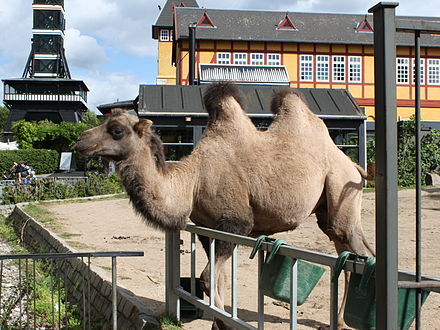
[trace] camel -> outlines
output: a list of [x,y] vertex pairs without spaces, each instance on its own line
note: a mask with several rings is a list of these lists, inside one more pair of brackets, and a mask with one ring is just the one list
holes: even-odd
[[[175,164],[166,164],[161,143],[152,129],[152,121],[135,117],[120,109],[113,110],[111,118],[99,126],[85,131],[80,137],[75,148],[84,155],[99,156],[116,162],[117,168],[133,207],[142,217],[147,224],[161,229],[174,231],[184,229],[189,219],[195,224],[228,232],[253,237],[293,230],[312,214],[316,214],[319,228],[333,241],[338,252],[347,250],[360,254],[374,254],[363,233],[361,223],[361,208],[362,178],[367,175],[363,169],[355,165],[333,142],[324,123],[310,111],[299,95],[291,91],[281,91],[273,97],[271,108],[276,118],[265,132],[257,130],[244,111],[245,105],[237,87],[221,83],[210,86],[205,93],[204,100],[208,115],[208,124],[201,139],[190,155]],[[215,255],[215,306],[224,309],[223,295],[225,282],[224,266],[232,252],[230,243],[217,241]],[[201,275],[203,289],[209,296],[209,262]],[[230,329],[223,321],[214,319],[213,329]],[[201,239],[202,245],[207,249],[207,240]]]

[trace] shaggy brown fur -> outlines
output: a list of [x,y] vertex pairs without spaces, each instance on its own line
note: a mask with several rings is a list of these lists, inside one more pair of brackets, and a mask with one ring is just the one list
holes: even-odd
[[[157,147],[151,128],[152,121],[137,118],[118,111],[102,125],[84,132],[77,144],[76,149],[86,155],[98,155],[115,160],[131,202],[147,223],[165,230],[183,229],[190,218],[195,224],[250,236],[275,233],[294,229],[312,213],[316,213],[319,226],[335,244],[337,251],[349,250],[361,254],[373,253],[363,234],[360,220],[362,184],[362,178],[355,166],[333,143],[323,122],[310,111],[298,95],[290,92],[280,92],[273,103],[273,111],[278,115],[266,132],[258,131],[244,112],[237,89],[232,85],[216,84],[206,90],[205,100],[210,119],[202,138],[191,154],[176,164],[167,168],[161,165],[161,148]],[[220,243],[216,252],[215,305],[220,308],[225,307],[223,298],[225,282],[224,265],[232,253],[228,245]],[[209,294],[209,265],[200,275],[204,288]],[[227,328],[222,322],[216,321],[214,327]]]

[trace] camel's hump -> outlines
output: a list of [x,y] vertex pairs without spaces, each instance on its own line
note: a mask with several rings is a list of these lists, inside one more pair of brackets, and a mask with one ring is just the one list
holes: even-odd
[[286,88],[280,90],[275,93],[274,94],[271,101],[271,111],[274,115],[278,115],[286,98],[295,98],[305,104],[306,104],[305,99],[304,101],[303,95],[294,90]]
[[206,91],[204,95],[204,103],[208,113],[210,120],[215,120],[218,116],[218,114],[225,110],[222,106],[222,102],[229,97],[233,97],[244,111],[245,107],[246,109],[244,98],[239,89],[235,86],[231,84],[227,83],[216,83],[209,86]]

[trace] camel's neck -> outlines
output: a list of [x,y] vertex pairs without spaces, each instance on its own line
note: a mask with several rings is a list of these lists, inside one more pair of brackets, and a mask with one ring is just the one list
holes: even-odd
[[195,163],[185,162],[176,165],[167,169],[162,169],[158,168],[155,160],[149,149],[145,148],[138,151],[128,159],[118,163],[118,169],[123,183],[133,205],[137,212],[142,215],[147,223],[164,230],[178,230],[184,228],[192,208],[196,177]]

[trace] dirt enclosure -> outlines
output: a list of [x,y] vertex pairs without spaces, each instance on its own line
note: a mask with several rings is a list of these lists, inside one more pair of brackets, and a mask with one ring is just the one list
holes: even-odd
[[[164,312],[165,271],[164,264],[164,234],[143,224],[141,219],[135,215],[127,199],[109,199],[73,203],[42,204],[51,212],[56,221],[52,229],[62,237],[74,248],[80,251],[145,251],[145,258],[121,258],[118,262],[118,283],[132,291],[158,316]],[[440,264],[437,257],[440,252],[440,188],[436,188],[423,191],[423,273],[440,278]],[[256,260],[249,260],[250,249],[240,246],[238,264],[238,316],[256,326],[257,316],[257,283]],[[415,270],[415,190],[401,190],[399,194],[399,268],[411,271]],[[329,323],[329,273],[328,268],[323,277],[305,304],[298,307],[298,317],[299,329],[316,329]],[[304,224],[294,231],[277,235],[297,247],[326,253],[335,254],[335,249],[329,240],[318,228],[315,217],[311,216]],[[265,297],[266,329],[287,329],[289,322],[288,304],[278,302]],[[428,298],[423,308],[422,329],[440,329],[440,319],[438,315],[440,308],[440,294],[433,293]],[[374,244],[374,193],[364,193],[362,216],[364,229],[369,240]],[[181,276],[189,276],[190,270],[190,237],[188,233],[182,233],[183,244],[181,248]],[[188,320],[183,323],[183,329],[210,329],[212,318],[205,313],[202,319]],[[199,244],[198,246],[197,263],[197,275],[201,272],[207,260]],[[110,266],[105,260],[95,259],[92,263],[108,270]],[[231,296],[228,290],[226,297]]]

